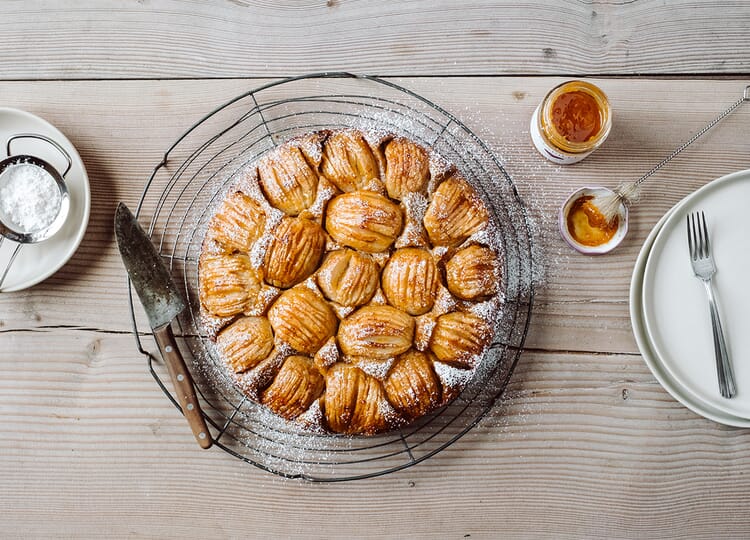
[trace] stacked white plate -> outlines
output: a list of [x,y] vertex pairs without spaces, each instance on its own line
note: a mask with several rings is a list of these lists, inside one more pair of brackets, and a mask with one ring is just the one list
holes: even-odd
[[[684,199],[669,211],[651,231],[637,259],[630,286],[630,314],[636,340],[645,361],[661,385],[676,399],[693,411],[714,421],[733,426],[750,427],[750,170],[731,174],[713,181]],[[696,211],[705,211],[717,271],[714,282],[727,344],[737,383],[737,395],[730,399],[722,398],[719,393],[710,316],[706,294],[702,283],[694,276],[688,254],[686,215]]]

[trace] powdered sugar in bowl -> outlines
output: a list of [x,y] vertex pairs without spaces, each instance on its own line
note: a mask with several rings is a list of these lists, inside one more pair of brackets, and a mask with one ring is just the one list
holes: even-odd
[[[70,208],[70,199],[64,177],[70,169],[72,163],[68,153],[54,141],[43,136],[34,134],[21,134],[7,140],[7,153],[10,157],[0,161],[0,236],[23,244],[36,243],[47,239],[54,235],[64,224]],[[66,158],[68,165],[62,174],[45,160],[31,155],[11,155],[11,143],[18,138],[36,138],[44,140],[56,147]]]

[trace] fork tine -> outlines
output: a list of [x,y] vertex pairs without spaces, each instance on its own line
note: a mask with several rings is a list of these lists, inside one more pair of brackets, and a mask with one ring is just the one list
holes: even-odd
[[718,382],[721,396],[728,399],[734,397],[736,393],[736,385],[731,363],[728,352],[712,285],[712,278],[716,272],[716,267],[712,256],[707,222],[704,211],[700,210],[687,215],[686,223],[693,273],[704,283],[708,299],[714,342],[714,349]]
[[710,248],[710,243],[705,216],[703,211],[701,211],[702,222],[703,228],[703,232],[705,236],[704,251],[704,257],[708,257],[711,253]]

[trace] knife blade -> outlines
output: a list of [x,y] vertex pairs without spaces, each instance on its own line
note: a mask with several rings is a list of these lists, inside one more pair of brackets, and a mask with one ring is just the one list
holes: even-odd
[[122,260],[135,290],[147,315],[159,350],[166,365],[180,405],[198,443],[204,449],[210,448],[213,442],[196,395],[192,378],[176,342],[171,323],[186,307],[184,300],[154,245],[133,214],[122,201],[118,206],[115,216],[115,233]]

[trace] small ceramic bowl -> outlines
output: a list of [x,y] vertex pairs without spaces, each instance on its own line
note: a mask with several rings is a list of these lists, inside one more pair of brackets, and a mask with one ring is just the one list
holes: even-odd
[[617,230],[611,239],[606,243],[596,246],[590,246],[584,245],[576,241],[569,232],[567,225],[567,220],[568,214],[574,202],[580,198],[586,196],[595,196],[614,195],[613,191],[605,187],[597,186],[589,186],[577,190],[570,195],[560,209],[559,214],[559,226],[560,232],[564,240],[574,249],[584,254],[591,255],[598,255],[607,253],[611,251],[621,243],[627,233],[628,225],[628,208],[621,202],[618,212],[619,225]]

